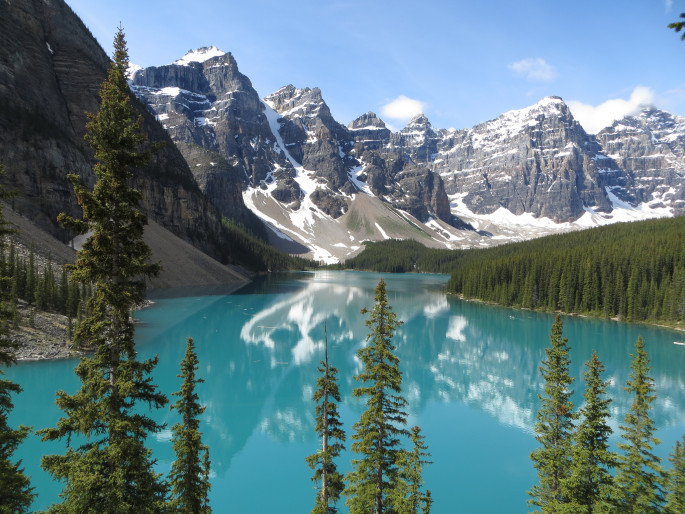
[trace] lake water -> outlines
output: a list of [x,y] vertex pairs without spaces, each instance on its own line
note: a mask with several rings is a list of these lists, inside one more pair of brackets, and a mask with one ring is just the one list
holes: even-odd
[[[211,504],[216,512],[257,513],[303,513],[312,510],[315,492],[305,457],[317,450],[312,397],[319,362],[323,357],[324,327],[327,323],[330,362],[338,368],[342,403],[339,408],[349,439],[363,407],[351,394],[360,365],[355,353],[369,332],[360,309],[373,306],[373,292],[381,275],[386,279],[389,302],[403,323],[394,337],[403,377],[403,393],[410,403],[409,424],[421,426],[434,461],[423,474],[435,501],[433,513],[527,513],[526,492],[537,479],[528,454],[536,447],[533,430],[542,385],[538,368],[547,346],[554,315],[498,308],[446,297],[441,291],[448,277],[443,275],[382,275],[370,273],[324,272],[269,275],[231,295],[205,295],[156,300],[154,306],[138,313],[137,344],[142,358],[158,354],[160,361],[153,378],[166,394],[179,390],[178,365],[184,354],[186,337],[194,337],[200,363],[198,375],[206,380],[197,390],[207,408],[202,418],[203,441],[210,446],[212,469]],[[631,400],[622,389],[629,375],[630,353],[639,334],[645,339],[658,394],[653,414],[662,443],[656,452],[665,458],[685,431],[685,347],[672,344],[684,335],[652,327],[564,316],[564,332],[572,348],[572,375],[576,377],[576,406],[582,399],[584,365],[595,348],[607,369],[605,379],[611,379],[612,423],[616,433]],[[61,413],[54,404],[56,388],[75,393],[79,385],[71,361],[22,363],[7,370],[7,376],[24,387],[10,421],[39,428],[54,426]],[[33,508],[41,509],[56,501],[61,487],[39,468],[41,454],[64,452],[63,443],[42,443],[33,435],[17,451],[39,494]],[[167,472],[173,460],[169,430],[149,438],[160,471]],[[178,418],[165,408],[154,415],[170,427]],[[349,451],[340,458],[338,467],[349,470]]]

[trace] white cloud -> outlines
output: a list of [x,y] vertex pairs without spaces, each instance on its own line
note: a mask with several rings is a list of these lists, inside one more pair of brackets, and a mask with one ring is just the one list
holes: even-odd
[[395,99],[380,108],[382,117],[400,120],[407,120],[414,116],[423,112],[426,103],[400,95]]
[[672,6],[673,2],[672,0],[665,0],[665,4],[666,12],[669,12]]
[[556,77],[556,69],[543,59],[538,57],[539,58],[529,58],[514,62],[508,66],[516,75],[525,77],[528,81],[553,81]]
[[631,94],[629,99],[625,100],[620,98],[608,100],[597,106],[593,106],[576,101],[569,101],[567,103],[574,116],[588,133],[593,134],[610,125],[616,120],[620,119],[628,115],[636,114],[642,107],[653,103],[654,93],[651,88],[637,85]]

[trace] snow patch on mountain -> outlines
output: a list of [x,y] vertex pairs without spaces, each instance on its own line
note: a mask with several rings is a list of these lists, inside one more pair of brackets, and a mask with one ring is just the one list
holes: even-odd
[[207,47],[203,47],[195,50],[190,50],[180,59],[171,63],[182,66],[186,66],[193,62],[202,63],[212,58],[226,55],[226,53],[214,46]]
[[[503,207],[499,207],[496,211],[490,214],[477,214],[471,211],[463,202],[464,194],[452,195],[451,202],[452,212],[471,224],[478,230],[492,230],[493,226],[506,233],[492,235],[492,240],[520,240],[552,234],[597,227],[622,222],[628,222],[665,217],[673,217],[673,210],[669,207],[661,207],[647,203],[641,203],[635,206],[618,198],[612,191],[613,187],[607,187],[606,191],[613,207],[612,213],[605,213],[597,211],[590,207],[584,207],[585,213],[575,221],[559,223],[545,217],[536,218],[530,213],[515,215]],[[520,235],[512,237],[513,233]]]

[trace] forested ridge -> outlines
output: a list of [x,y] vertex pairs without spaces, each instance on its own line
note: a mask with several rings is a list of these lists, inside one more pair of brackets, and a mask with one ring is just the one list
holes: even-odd
[[452,273],[446,290],[469,299],[477,299],[506,306],[619,318],[624,320],[655,322],[680,325],[685,319],[685,217],[617,224],[483,249],[467,250],[430,249],[415,241],[393,240],[366,243],[365,250],[355,257],[332,267],[346,269],[385,272],[417,272]]
[[450,273],[457,263],[467,251],[428,248],[417,241],[390,239],[378,242],[365,241],[365,249],[359,254],[341,264],[331,266],[338,269],[348,269],[366,271],[389,272],[395,273],[412,272]]
[[681,324],[685,314],[685,217],[671,218],[613,225],[561,235],[557,235],[486,249],[463,252],[458,260],[447,286],[449,292],[506,306],[597,315],[636,321],[664,322],[672,324]]

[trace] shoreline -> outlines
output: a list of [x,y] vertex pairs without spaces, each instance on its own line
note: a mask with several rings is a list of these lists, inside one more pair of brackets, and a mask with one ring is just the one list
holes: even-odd
[[565,316],[579,317],[604,321],[611,321],[633,325],[640,325],[651,326],[666,329],[670,329],[679,332],[685,332],[685,325],[681,326],[674,326],[661,323],[645,321],[631,321],[614,317],[609,318],[587,314],[575,313],[571,312],[540,310],[522,307],[505,306],[498,303],[474,298],[465,298],[463,295],[450,292],[445,292],[445,294],[466,302],[480,303],[484,305],[488,305],[516,311],[521,311],[536,312],[554,314],[559,314]]
[[20,346],[13,352],[18,362],[27,362],[47,360],[59,360],[75,358],[79,358],[87,353],[81,351],[73,350],[67,334],[68,317],[62,315],[34,310],[32,323],[30,319],[30,308],[23,306],[20,310],[20,325],[16,328],[11,328],[9,336],[12,341]]

